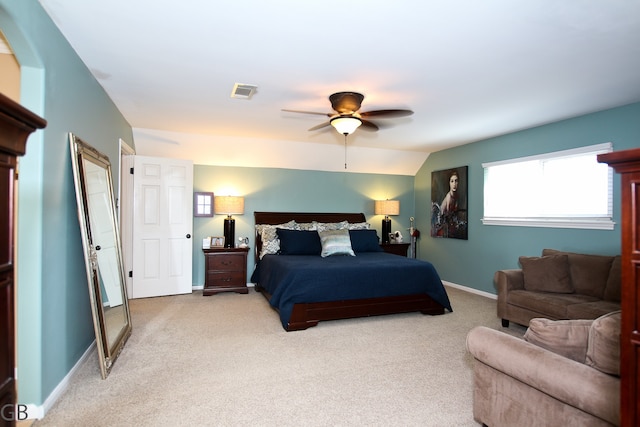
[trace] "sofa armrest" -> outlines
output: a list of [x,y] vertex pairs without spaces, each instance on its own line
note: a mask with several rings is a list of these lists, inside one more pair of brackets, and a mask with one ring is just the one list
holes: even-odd
[[524,275],[521,269],[509,269],[507,270],[502,270],[496,271],[494,277],[494,281],[498,294],[505,294],[512,290],[524,289]]
[[508,269],[504,270],[498,270],[494,275],[494,281],[497,292],[497,316],[503,319],[503,326],[508,326],[508,319],[505,318],[508,311],[507,307],[508,293],[513,290],[524,289],[524,276],[521,269]]
[[467,348],[476,360],[485,364],[500,372],[542,392],[560,401],[612,423],[618,425],[619,419],[620,385],[619,378],[605,374],[584,364],[574,361],[512,336],[483,326],[479,326],[471,330],[467,337]]

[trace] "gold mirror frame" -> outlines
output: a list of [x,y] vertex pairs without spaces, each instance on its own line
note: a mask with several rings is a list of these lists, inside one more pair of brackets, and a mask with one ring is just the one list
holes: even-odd
[[121,251],[121,246],[116,216],[111,169],[109,158],[70,132],[69,137],[79,221],[82,239],[97,348],[102,378],[106,378],[130,335],[132,328]]

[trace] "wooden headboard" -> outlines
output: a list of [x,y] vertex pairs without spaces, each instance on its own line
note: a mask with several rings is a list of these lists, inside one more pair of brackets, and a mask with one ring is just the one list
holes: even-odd
[[[255,224],[269,224],[273,225],[282,224],[294,219],[297,223],[308,223],[313,221],[322,222],[336,222],[347,221],[351,223],[356,223],[367,222],[364,213],[335,213],[281,212],[254,212],[254,216]],[[255,239],[255,259],[258,263],[262,243],[260,237],[256,232]]]

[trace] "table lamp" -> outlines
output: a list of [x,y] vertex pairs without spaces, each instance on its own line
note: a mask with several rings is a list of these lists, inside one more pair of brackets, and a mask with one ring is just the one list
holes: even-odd
[[225,242],[224,247],[229,248],[234,247],[235,233],[235,221],[232,217],[233,214],[240,215],[244,214],[244,198],[236,196],[214,196],[214,212],[217,214],[225,214],[228,216],[224,220],[224,232]]
[[388,215],[398,215],[400,209],[398,200],[376,200],[374,207],[374,213],[377,215],[385,215],[385,217],[382,221],[382,243],[389,243],[389,235],[391,232],[391,221]]

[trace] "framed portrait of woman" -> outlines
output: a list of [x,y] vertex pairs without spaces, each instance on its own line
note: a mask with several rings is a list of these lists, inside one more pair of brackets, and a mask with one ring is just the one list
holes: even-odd
[[468,239],[468,213],[467,209],[468,203],[468,165],[454,168],[432,172],[431,187],[431,237],[445,238]]

